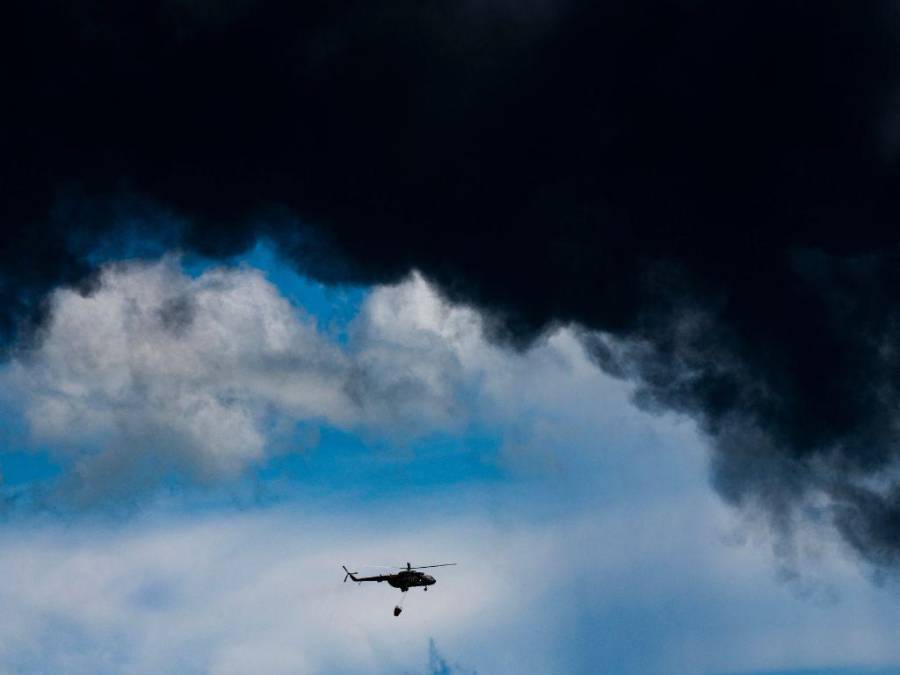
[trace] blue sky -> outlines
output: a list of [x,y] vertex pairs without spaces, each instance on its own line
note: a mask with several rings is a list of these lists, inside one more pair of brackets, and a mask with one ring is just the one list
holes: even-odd
[[[8,501],[0,542],[0,570],[7,581],[0,604],[0,672],[427,673],[789,673],[900,672],[898,592],[892,582],[877,585],[829,533],[803,529],[790,543],[777,539],[752,513],[735,514],[708,488],[706,447],[688,419],[644,413],[630,403],[631,386],[602,374],[584,353],[574,332],[563,327],[522,352],[511,351],[485,339],[477,311],[448,304],[417,274],[389,288],[329,288],[302,278],[263,245],[226,265],[172,255],[108,265],[93,296],[58,290],[44,342],[2,369],[3,489]],[[402,564],[455,561],[428,595],[410,592],[401,618],[390,616],[400,592],[377,585],[342,584],[340,565]]]

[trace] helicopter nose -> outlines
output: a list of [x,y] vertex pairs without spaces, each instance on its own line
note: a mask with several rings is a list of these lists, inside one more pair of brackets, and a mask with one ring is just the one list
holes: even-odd
[[429,575],[426,576],[426,581],[428,585],[432,585],[436,583],[436,581],[433,576]]

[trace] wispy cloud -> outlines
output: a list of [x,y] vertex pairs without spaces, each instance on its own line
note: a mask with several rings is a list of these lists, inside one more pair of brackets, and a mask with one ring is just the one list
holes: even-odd
[[[893,628],[899,619],[896,603],[847,564],[832,560],[827,568],[833,594],[801,598],[773,577],[769,557],[754,547],[724,545],[718,535],[731,520],[710,492],[704,501],[682,499],[653,507],[626,505],[537,519],[521,511],[529,493],[494,490],[489,494],[436,493],[429,501],[404,501],[364,509],[300,506],[191,513],[155,508],[121,522],[81,517],[67,523],[37,517],[8,524],[0,534],[0,671],[83,673],[421,673],[430,638],[451,657],[432,658],[431,669],[456,668],[464,673],[553,672],[695,673],[788,667],[892,663],[900,659]],[[401,618],[391,615],[401,593],[382,584],[342,584],[341,565],[394,564],[405,561],[461,563],[438,574],[438,584],[425,593],[409,591]]]

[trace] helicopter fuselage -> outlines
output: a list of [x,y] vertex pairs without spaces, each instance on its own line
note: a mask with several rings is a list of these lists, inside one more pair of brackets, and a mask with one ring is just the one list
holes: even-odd
[[434,585],[436,581],[433,576],[414,571],[410,572],[404,571],[399,573],[391,575],[387,575],[383,580],[388,582],[390,586],[404,590],[413,587],[427,586]]

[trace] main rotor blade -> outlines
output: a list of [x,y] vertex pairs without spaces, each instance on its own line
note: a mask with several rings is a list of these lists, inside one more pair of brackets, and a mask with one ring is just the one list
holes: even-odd
[[[397,570],[406,570],[408,569],[406,565],[398,566],[372,565],[367,565],[357,564],[356,566],[361,569],[371,568],[375,568]],[[453,566],[458,564],[456,563],[446,563],[448,564],[443,564],[423,566],[410,566],[409,569],[421,569],[445,566]]]

